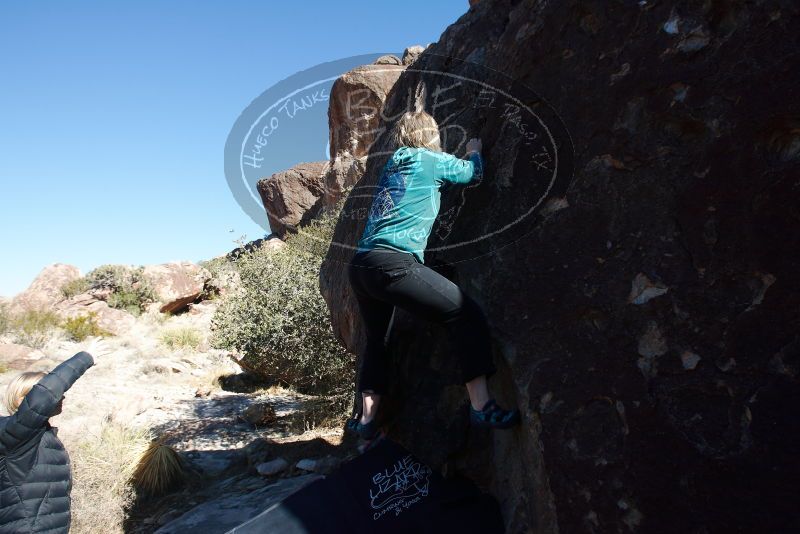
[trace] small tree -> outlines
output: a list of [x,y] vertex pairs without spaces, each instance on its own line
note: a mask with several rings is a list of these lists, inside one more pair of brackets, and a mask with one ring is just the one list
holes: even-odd
[[263,374],[279,380],[302,392],[330,395],[344,395],[352,390],[354,377],[354,359],[337,340],[332,330],[328,308],[319,291],[319,273],[322,260],[329,247],[342,202],[338,206],[287,239],[287,245],[276,251],[260,248],[244,253],[237,261],[241,282],[239,287],[222,302],[212,320],[211,346],[238,352],[243,355],[245,363]]
[[125,310],[137,316],[144,310],[147,304],[155,301],[157,297],[154,289],[150,281],[144,273],[144,267],[132,268],[120,265],[104,265],[95,269],[85,276],[90,289],[108,289],[112,291],[107,298],[108,305],[114,308]]

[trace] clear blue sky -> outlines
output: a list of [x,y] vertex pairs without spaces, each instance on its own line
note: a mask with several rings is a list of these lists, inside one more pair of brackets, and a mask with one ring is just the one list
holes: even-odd
[[[406,46],[436,42],[445,28],[468,10],[468,0],[407,0],[401,3],[358,1],[343,2],[161,1],[113,2],[14,1],[0,1],[0,179],[2,185],[0,295],[10,296],[23,290],[44,266],[58,262],[76,265],[84,273],[104,263],[147,264],[179,260],[199,261],[223,254],[236,246],[234,240],[246,233],[248,240],[264,236],[263,228],[251,221],[233,199],[223,173],[223,150],[227,136],[241,111],[272,84],[317,64],[355,55],[388,51],[400,54]],[[296,161],[319,161],[319,147],[297,146]]]

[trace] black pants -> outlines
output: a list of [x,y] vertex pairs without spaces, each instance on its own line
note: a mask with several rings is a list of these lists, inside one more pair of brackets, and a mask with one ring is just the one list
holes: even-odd
[[366,329],[367,345],[358,374],[357,391],[371,390],[378,394],[384,394],[388,391],[389,371],[385,347],[387,331],[395,306],[425,319],[445,325],[449,334],[451,347],[461,364],[460,375],[464,383],[483,375],[492,376],[497,370],[493,363],[489,330],[485,316],[477,303],[452,282],[432,269],[419,262],[412,254],[380,248],[357,252],[348,266],[349,279],[355,293]]

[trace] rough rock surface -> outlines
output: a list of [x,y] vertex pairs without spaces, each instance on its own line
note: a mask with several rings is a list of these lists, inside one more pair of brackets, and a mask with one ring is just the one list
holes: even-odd
[[201,295],[206,281],[212,277],[206,269],[188,261],[151,265],[144,266],[144,273],[152,281],[155,290],[162,305],[160,309],[161,313],[173,313],[181,310]]
[[280,250],[285,244],[285,242],[275,234],[273,233],[266,237],[256,239],[234,249],[225,255],[217,257],[218,258],[224,257],[229,261],[234,262],[243,254],[247,252],[251,252],[257,248],[266,247],[267,250],[272,251]]
[[81,277],[80,271],[76,266],[60,263],[55,263],[44,268],[26,290],[16,295],[11,301],[9,308],[10,312],[17,313],[27,309],[48,309],[65,298],[60,291],[65,284]]
[[[342,197],[346,188],[352,187],[362,178],[365,171],[366,157],[359,158],[355,158],[344,152],[332,160],[324,179],[325,189],[321,201],[324,206],[334,206]],[[318,211],[310,214],[315,216]]]
[[285,171],[278,172],[267,178],[258,181],[257,186],[263,204],[267,213],[270,226],[274,234],[281,238],[286,237],[287,232],[296,230],[307,211],[312,208],[323,193],[323,177],[328,167],[328,162],[314,162],[312,163],[301,163]]
[[381,64],[373,64],[358,67],[349,71],[336,80],[331,88],[328,111],[330,134],[330,154],[332,160],[346,151],[351,157],[360,158],[366,156],[376,135],[380,120],[380,112],[388,94],[401,74],[405,69],[405,65]]
[[373,62],[374,64],[379,65],[402,65],[402,60],[397,56],[392,54],[388,54],[380,57]]
[[217,499],[202,504],[196,507],[158,529],[156,534],[164,534],[192,532],[201,532],[211,534],[221,534],[227,532],[267,509],[272,505],[280,502],[293,493],[315,480],[319,479],[322,475],[309,474],[280,480],[274,483],[245,495],[237,494],[225,495],[225,491],[221,491],[221,496]]
[[[452,113],[470,136],[482,137],[487,168],[479,185],[444,192],[440,217],[461,206],[447,233],[435,228],[424,257],[480,303],[490,323],[498,372],[489,385],[500,403],[520,406],[524,422],[518,429],[488,433],[467,428],[466,395],[441,328],[397,310],[389,341],[394,376],[393,407],[387,395],[383,411],[395,417],[391,435],[430,464],[465,473],[499,498],[509,532],[677,532],[788,531],[800,528],[794,504],[800,419],[800,289],[797,282],[800,253],[800,118],[793,95],[799,91],[800,13],[792,2],[618,3],[483,0],[476,4],[419,57],[414,66],[471,76],[512,93],[521,91],[504,74],[530,87],[559,114],[570,135],[554,139],[565,149],[574,146],[573,171],[510,242],[503,234],[462,247],[438,248],[484,235],[522,208],[537,205],[542,192],[538,162],[524,147],[510,113],[494,108],[468,83],[448,91],[454,101],[432,111],[441,125]],[[360,355],[365,341],[345,269],[354,249],[333,245],[322,267],[320,287],[333,313],[334,331]],[[401,76],[387,102],[388,117],[402,109],[404,94],[415,86],[419,75],[409,71]],[[352,247],[363,229],[364,219],[342,216],[333,241]],[[361,186],[373,186],[385,158],[370,156]],[[371,199],[352,194],[344,208],[347,213],[367,207]],[[525,103],[546,118],[548,106],[532,97]],[[464,155],[456,137],[447,137],[444,149]],[[494,69],[488,72],[441,55],[464,59]]]
[[365,171],[366,157],[375,139],[380,133],[380,114],[386,99],[400,75],[405,70],[407,55],[416,53],[416,47],[406,50],[402,60],[393,55],[383,56],[370,65],[359,66],[344,74],[332,85],[328,110],[331,160],[324,178],[324,192],[318,206],[311,210],[306,219],[315,217],[323,207],[333,207],[342,197],[345,189],[352,187],[361,179]]
[[418,44],[405,49],[402,58],[402,64],[407,66],[412,64],[426,48]]
[[17,371],[26,371],[30,366],[44,355],[41,351],[23,345],[11,343],[4,343],[0,345],[0,369],[7,369]]
[[105,301],[96,298],[88,293],[82,293],[56,304],[54,309],[62,318],[86,316],[94,312],[96,323],[103,329],[115,335],[120,335],[132,328],[135,322],[135,317],[126,311],[110,307]]

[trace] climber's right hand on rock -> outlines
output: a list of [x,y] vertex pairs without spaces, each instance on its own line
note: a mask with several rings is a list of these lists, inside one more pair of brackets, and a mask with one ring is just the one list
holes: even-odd
[[468,155],[471,152],[476,152],[480,153],[482,149],[482,144],[480,138],[472,138],[467,142],[466,149]]

